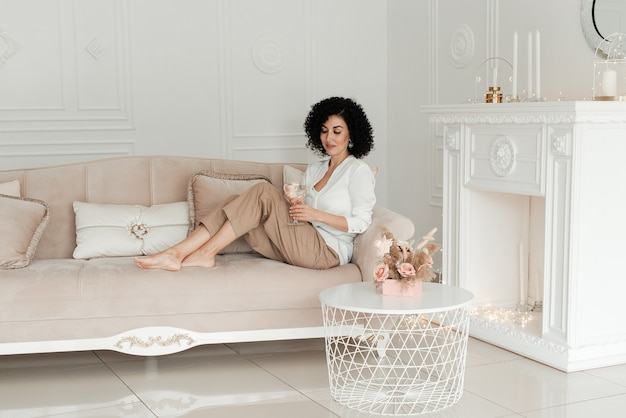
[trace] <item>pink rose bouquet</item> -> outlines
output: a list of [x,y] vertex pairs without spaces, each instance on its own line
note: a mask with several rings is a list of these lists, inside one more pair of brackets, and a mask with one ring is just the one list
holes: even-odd
[[433,243],[436,227],[422,238],[417,245],[413,248],[412,243],[396,240],[390,232],[384,233],[382,239],[376,241],[375,244],[380,261],[376,266],[373,273],[374,283],[378,286],[386,280],[400,280],[408,283],[415,280],[431,282],[436,276],[432,269],[433,260],[431,256],[441,248],[440,244]]

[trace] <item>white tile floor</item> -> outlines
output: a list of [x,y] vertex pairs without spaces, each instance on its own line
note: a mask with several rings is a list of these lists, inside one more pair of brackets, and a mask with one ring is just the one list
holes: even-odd
[[[16,418],[25,417],[201,417],[308,418],[347,417],[362,418],[370,415],[347,409],[331,399],[328,386],[323,340],[306,340],[205,346],[168,356],[143,358],[104,351],[13,356],[0,356],[0,417]],[[463,398],[456,405],[425,417],[450,417],[479,418],[502,417],[552,418],[609,418],[626,416],[626,365],[567,374],[474,339],[470,338]]]

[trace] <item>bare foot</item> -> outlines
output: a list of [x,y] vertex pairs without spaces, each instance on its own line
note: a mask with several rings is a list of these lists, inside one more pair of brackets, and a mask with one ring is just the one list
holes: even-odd
[[215,258],[205,253],[204,254],[198,251],[196,251],[184,259],[182,263],[182,267],[199,267],[210,268],[215,266]]
[[138,267],[146,269],[161,269],[169,271],[179,271],[182,267],[182,263],[180,257],[176,256],[176,254],[169,252],[166,251],[149,256],[145,257],[135,257],[134,260],[135,263]]

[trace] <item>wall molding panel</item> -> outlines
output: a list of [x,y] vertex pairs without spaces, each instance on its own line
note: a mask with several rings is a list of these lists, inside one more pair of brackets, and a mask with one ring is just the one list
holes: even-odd
[[[383,166],[387,160],[387,3],[374,0],[346,0],[338,3],[325,0],[215,0],[181,2],[172,0],[1,0],[0,9],[0,54],[5,62],[0,65],[0,151],[13,155],[12,166],[33,166],[29,153],[39,162],[41,153],[48,153],[55,164],[63,154],[71,161],[74,157],[62,141],[70,140],[77,153],[108,154],[111,148],[103,138],[128,144],[113,153],[196,155],[215,158],[305,162],[318,158],[306,148],[302,124],[312,104],[323,97],[338,95],[357,98],[366,108],[377,130],[377,149],[367,158],[370,164]],[[385,201],[387,172],[383,170],[379,179],[379,201]]]
[[486,4],[486,45],[487,57],[496,57],[500,55],[499,39],[500,25],[499,0],[488,0]]
[[4,30],[3,28],[0,28],[0,66],[1,66],[14,56],[17,52],[18,49],[17,44]]
[[450,45],[450,54],[453,65],[457,68],[463,68],[467,67],[474,57],[475,45],[475,39],[474,34],[470,26],[465,24],[457,28],[457,29],[452,35]]
[[[76,0],[36,0],[32,2],[8,2],[0,16],[4,44],[12,43],[9,59],[6,45],[3,53],[4,63],[0,67],[0,149],[3,157],[11,155],[16,159],[28,156],[40,157],[47,152],[55,162],[59,155],[87,154],[96,156],[111,153],[108,144],[99,142],[91,133],[106,131],[114,138],[121,134],[126,142],[129,134],[120,132],[133,130],[128,30],[127,0],[95,0],[87,2]],[[63,132],[83,132],[82,136],[73,134],[75,151],[69,152],[60,142],[50,141],[43,147],[35,147],[41,134],[50,133],[53,138]],[[24,143],[19,151],[11,151],[18,140]],[[125,146],[116,153],[127,153],[129,148]],[[33,13],[33,7],[37,8],[37,13]]]
[[303,146],[304,140],[303,135],[299,133],[283,134],[262,134],[247,136],[238,136],[232,140],[231,145],[235,159],[241,160],[266,161],[305,162],[310,151]]
[[[257,1],[251,0],[236,2],[221,0],[219,4],[221,20],[220,24],[221,40],[220,52],[221,70],[221,100],[224,110],[222,132],[222,152],[224,158],[265,160],[274,161],[277,155],[284,155],[287,161],[306,161],[304,136],[301,132],[302,119],[310,104],[315,75],[314,45],[311,34],[315,13],[307,0],[272,0],[261,4]],[[271,10],[283,10],[293,18],[285,20]],[[284,126],[284,131],[276,131],[276,126]],[[290,123],[276,123],[284,118]]]
[[130,155],[134,155],[134,139],[107,138],[95,139],[86,142],[80,138],[67,140],[64,133],[57,139],[22,140],[20,135],[13,142],[5,141],[0,141],[0,168],[5,169],[11,169],[46,166],[82,161],[86,160]]
[[[439,20],[446,18],[439,15],[439,7],[442,3],[438,0],[429,0],[429,72],[428,76],[430,89],[429,94],[431,104],[439,104],[439,91],[440,87],[439,68],[440,58],[438,54],[440,41],[446,42],[440,38],[445,21]],[[429,139],[431,168],[429,182],[430,195],[429,204],[436,207],[443,207],[443,175],[444,165],[443,160],[444,142],[442,126],[436,122],[429,122]],[[449,57],[451,65],[459,70],[471,69],[476,60],[476,39],[480,37],[475,34],[471,23],[461,23],[450,33],[449,50]],[[499,55],[500,11],[500,5],[499,0],[487,0],[485,4],[485,49],[487,57],[494,57]],[[450,88],[450,85],[442,84],[441,88],[445,90]]]
[[266,74],[275,74],[281,71],[285,64],[286,59],[285,48],[285,42],[282,35],[268,32],[260,35],[257,38],[254,42],[251,49],[253,62],[258,70]]
[[130,74],[127,55],[129,46],[127,31],[127,9],[126,0],[100,0],[88,2],[74,0],[73,38],[75,42],[74,61],[76,68],[76,94],[77,98],[76,109],[81,112],[116,112],[122,117],[130,119],[128,112],[130,101]]
[[[443,135],[441,126],[428,122],[429,136],[430,161],[429,186],[429,205],[436,207],[443,207]],[[438,24],[439,4],[438,0],[430,0],[428,4],[429,18],[428,28],[429,38],[429,69],[428,73],[429,85],[429,102],[432,104],[438,104],[438,88],[439,84],[438,77],[438,38],[439,28]],[[473,39],[473,34],[470,28],[470,33]],[[473,54],[473,43],[472,45],[472,56]]]

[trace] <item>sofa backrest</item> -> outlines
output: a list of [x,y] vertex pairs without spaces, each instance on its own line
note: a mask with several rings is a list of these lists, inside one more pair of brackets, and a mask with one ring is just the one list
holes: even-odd
[[[76,244],[75,222],[73,208],[73,201],[107,204],[133,204],[146,206],[183,201],[187,200],[188,181],[195,172],[202,170],[233,174],[260,174],[266,176],[278,187],[282,188],[282,177],[283,163],[266,163],[178,156],[126,156],[93,161],[38,168],[11,170],[0,170],[0,183],[15,180],[20,182],[22,196],[41,200],[49,204],[50,218],[34,258],[39,259],[71,258]],[[288,164],[303,169],[305,164]]]

